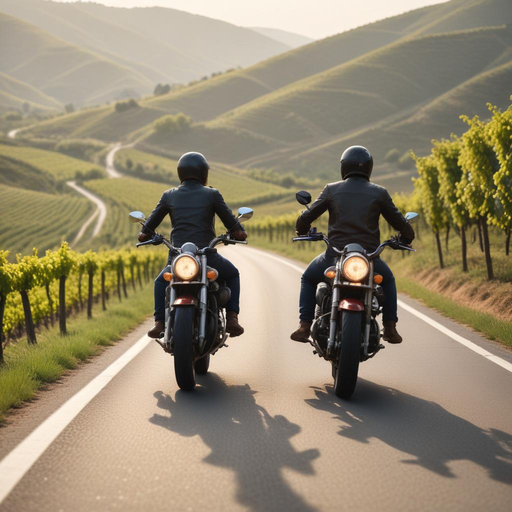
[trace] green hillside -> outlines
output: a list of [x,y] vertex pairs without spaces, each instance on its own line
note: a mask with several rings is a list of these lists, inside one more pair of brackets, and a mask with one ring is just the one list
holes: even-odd
[[[340,141],[348,138],[360,140],[359,133],[379,126],[388,126],[409,118],[425,105],[482,73],[509,53],[511,49],[512,32],[511,28],[492,28],[422,37],[395,43],[345,64],[282,88],[218,117],[214,120],[177,135],[168,140],[159,140],[159,135],[151,132],[143,142],[150,145],[161,145],[167,151],[176,151],[192,139],[213,159],[247,167],[274,168],[281,171],[290,170],[308,176],[312,171],[327,176],[332,164],[322,159],[304,159],[300,156],[309,151],[317,153],[337,144],[336,154],[341,152]],[[508,98],[509,88],[503,80],[495,88],[499,95]],[[415,149],[414,141],[405,133],[402,139],[403,147]],[[376,152],[377,159],[382,160],[386,154],[379,151],[380,145]],[[466,96],[465,105],[470,109],[472,96]],[[329,153],[329,162],[337,161]],[[460,102],[456,108],[465,110]]]
[[0,0],[0,11],[24,20],[69,42],[92,50],[142,73],[155,84],[162,81],[182,83],[234,67],[250,65],[287,50],[289,46],[251,30],[209,18],[172,9],[156,8],[129,9],[110,7],[93,3],[66,3],[37,0]]
[[0,53],[0,71],[26,83],[36,88],[60,102],[77,104],[98,103],[114,99],[128,90],[141,94],[152,89],[152,82],[141,74],[97,54],[65,42],[38,28],[16,18],[0,13],[0,47],[10,49]]
[[54,111],[63,110],[63,105],[59,102],[28,84],[0,72],[0,110],[7,110],[12,109],[23,110],[23,104],[28,103],[31,111]]
[[25,190],[0,184],[0,216],[4,219],[15,219],[15,222],[1,222],[0,227],[0,247],[10,250],[14,254],[18,252],[29,253],[33,247],[38,247],[41,252],[59,245],[62,240],[72,241],[82,225],[93,211],[93,205],[83,198],[72,195],[59,195],[30,190]]
[[26,163],[14,158],[8,157],[0,153],[0,186],[3,185],[50,193],[55,193],[55,182],[52,176]]
[[23,146],[7,145],[0,144],[0,156],[30,166],[43,174],[47,175],[47,178],[56,182],[61,182],[74,179],[81,176],[100,176],[105,174],[104,170],[96,165],[54,152],[40,149]]
[[478,115],[485,119],[490,115],[487,106],[488,102],[505,109],[510,103],[512,76],[512,62],[482,73],[442,95],[420,108],[408,118],[395,123],[385,123],[353,134],[349,134],[329,143],[296,154],[290,157],[284,165],[294,168],[300,165],[307,167],[333,168],[339,157],[340,149],[358,143],[370,148],[376,157],[374,176],[378,183],[383,176],[382,185],[389,186],[390,180],[396,184],[395,190],[412,190],[411,178],[411,173],[403,172],[395,181],[389,169],[390,164],[385,162],[383,157],[392,149],[397,149],[400,155],[412,148],[419,155],[425,155],[430,152],[432,139],[448,138],[451,133],[461,134],[468,128],[460,119],[460,114]]

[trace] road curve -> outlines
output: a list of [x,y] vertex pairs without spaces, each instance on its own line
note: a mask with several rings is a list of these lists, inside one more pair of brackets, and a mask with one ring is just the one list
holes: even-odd
[[100,198],[84,188],[80,186],[74,181],[69,181],[65,183],[97,206],[95,211],[82,226],[72,242],[71,241],[71,246],[76,245],[82,238],[84,234],[93,221],[97,218],[96,224],[92,233],[90,239],[94,239],[100,232],[106,219],[107,213],[107,208],[104,202]]
[[15,139],[17,134],[21,129],[15,129],[10,131],[9,131],[7,135],[9,139]]
[[125,148],[132,147],[129,145],[123,145],[119,143],[113,146],[108,153],[106,157],[106,172],[110,178],[119,178],[124,176],[116,170],[115,165],[115,156],[118,151]]
[[[93,398],[45,451],[0,506],[2,511],[107,510],[162,510],[337,511],[509,510],[512,497],[512,404],[510,396],[512,373],[474,352],[404,309],[400,310],[400,331],[406,340],[401,346],[388,346],[377,357],[361,365],[359,383],[351,401],[342,401],[333,396],[329,365],[312,354],[311,347],[289,341],[289,332],[295,328],[300,274],[295,265],[250,248],[236,246],[222,251],[242,270],[242,322],[247,332],[212,358],[211,373],[198,378],[199,386],[192,394],[178,391],[172,372],[172,359],[155,344],[148,345]],[[465,338],[510,361],[510,353],[402,296],[403,300]],[[22,427],[14,421],[0,434],[8,446]],[[24,415],[28,419],[37,416],[38,402],[29,405]],[[86,368],[73,375],[64,387],[70,387]]]

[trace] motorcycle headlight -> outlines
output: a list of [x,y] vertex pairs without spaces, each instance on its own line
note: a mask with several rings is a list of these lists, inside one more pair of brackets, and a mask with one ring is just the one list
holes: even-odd
[[354,282],[361,282],[367,278],[369,271],[369,264],[367,260],[363,257],[358,255],[351,255],[346,258],[343,262],[342,270],[344,275],[349,281]]
[[195,258],[191,256],[187,255],[181,255],[174,260],[173,272],[178,278],[184,281],[191,281],[198,275],[199,271],[199,264]]

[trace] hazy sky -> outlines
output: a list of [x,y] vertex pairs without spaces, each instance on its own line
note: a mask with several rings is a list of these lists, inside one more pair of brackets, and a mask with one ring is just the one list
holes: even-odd
[[[119,7],[152,6],[156,5],[169,7],[226,21],[241,26],[257,26],[283,29],[316,38],[326,37],[361,25],[423,6],[441,3],[446,0],[94,0],[98,3]],[[75,1],[73,0],[58,0],[62,1]]]

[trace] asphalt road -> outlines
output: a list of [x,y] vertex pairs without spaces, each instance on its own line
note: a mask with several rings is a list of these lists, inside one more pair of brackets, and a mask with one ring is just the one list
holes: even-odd
[[[313,355],[311,347],[289,341],[289,334],[296,326],[299,273],[293,268],[250,248],[235,246],[223,251],[242,271],[242,321],[247,334],[232,341],[212,359],[211,373],[198,378],[199,387],[189,394],[176,389],[171,360],[155,343],[147,346],[104,387],[37,460],[0,506],[1,511],[163,510],[336,511],[510,510],[512,499],[512,373],[466,347],[404,309],[400,311],[399,329],[405,340],[402,345],[390,346],[360,367],[360,380],[351,402],[341,401],[333,395],[329,364]],[[0,430],[1,456],[26,425],[58,407],[53,401],[65,400],[66,389],[56,387],[12,419],[9,425]],[[458,334],[510,362],[511,353],[403,297],[408,304],[429,315]],[[73,381],[89,380],[102,359],[121,353],[122,343],[67,379],[62,387],[73,389]]]

